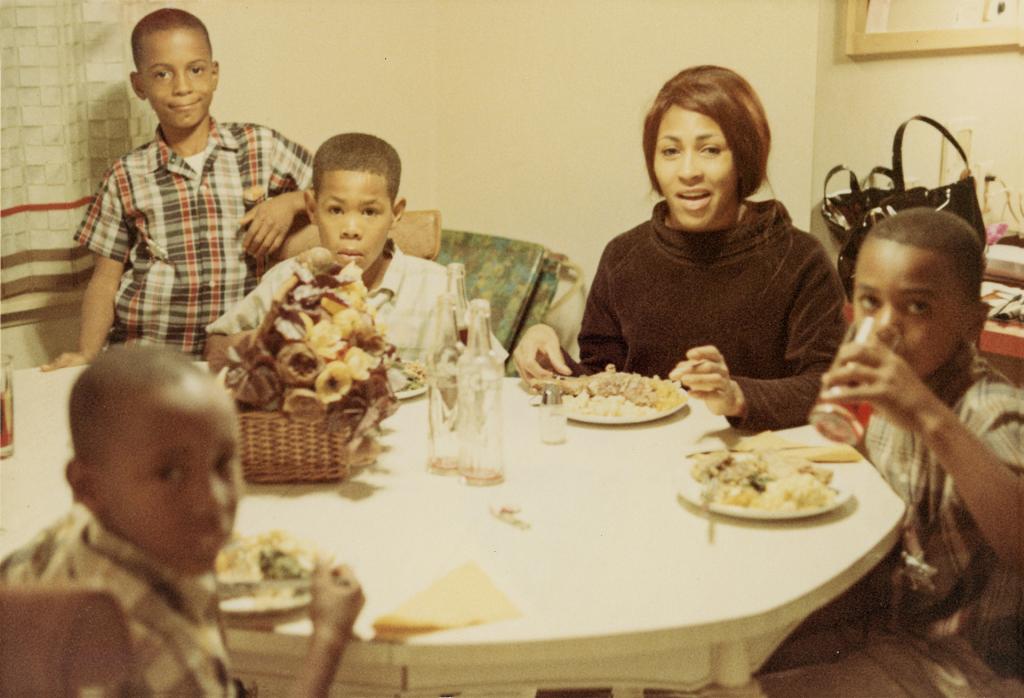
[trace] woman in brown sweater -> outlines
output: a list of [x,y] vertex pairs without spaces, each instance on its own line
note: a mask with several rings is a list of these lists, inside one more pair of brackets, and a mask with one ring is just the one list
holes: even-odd
[[771,134],[759,99],[748,82],[733,71],[715,66],[697,66],[683,71],[664,84],[645,120],[643,142],[650,184],[665,198],[655,205],[651,219],[613,239],[605,248],[588,298],[579,339],[581,360],[578,364],[563,354],[553,329],[543,324],[529,328],[513,354],[520,373],[527,380],[549,377],[554,373],[594,373],[613,363],[620,370],[675,378],[735,426],[749,429],[780,428],[804,423],[819,389],[821,374],[827,369],[845,331],[842,316],[843,295],[837,274],[818,241],[793,227],[782,203],[745,201],[764,183]]

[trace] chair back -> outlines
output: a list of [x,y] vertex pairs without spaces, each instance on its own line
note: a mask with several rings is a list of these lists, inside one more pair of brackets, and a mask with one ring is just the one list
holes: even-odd
[[418,210],[405,212],[400,220],[394,224],[391,235],[399,249],[406,254],[434,261],[438,255],[441,246],[442,230],[440,210]]
[[87,589],[20,587],[0,587],[0,695],[59,695],[78,696],[82,689],[103,688],[105,693],[123,686],[131,668],[131,645],[128,627],[120,607],[109,593]]
[[436,261],[441,264],[460,261],[466,266],[466,290],[469,298],[485,298],[491,303],[491,331],[507,351],[511,351],[532,305],[537,304],[536,312],[543,316],[542,304],[545,310],[557,285],[557,274],[538,288],[545,271],[546,248],[540,244],[474,232],[443,230],[440,250]]
[[[403,216],[392,227],[391,236],[398,248],[406,254],[432,260],[437,257],[441,244],[441,215],[439,210],[416,210],[404,212]],[[320,244],[317,226],[308,224],[298,230],[292,232],[285,241],[277,255],[277,259],[287,259]]]

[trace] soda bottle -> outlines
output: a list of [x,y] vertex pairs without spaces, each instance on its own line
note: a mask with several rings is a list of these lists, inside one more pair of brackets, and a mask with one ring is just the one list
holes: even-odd
[[465,267],[463,263],[453,262],[446,265],[447,277],[447,292],[453,295],[455,304],[456,320],[458,336],[463,345],[467,344],[468,326],[468,304],[465,282]]
[[428,471],[436,474],[455,475],[458,471],[459,445],[457,427],[458,401],[458,362],[464,348],[457,336],[455,301],[450,292],[438,296],[432,320],[431,338],[426,359],[429,437]]
[[490,303],[483,299],[474,299],[470,304],[468,346],[459,361],[458,396],[458,415],[460,450],[458,470],[463,483],[474,486],[499,484],[504,480],[502,424],[502,392],[503,370],[502,363],[491,349]]
[[[872,411],[871,404],[864,402],[856,402],[842,403],[823,401],[819,399],[810,412],[808,420],[821,434],[830,440],[851,445],[857,445],[864,436]],[[852,338],[847,341],[860,344],[866,343],[872,334],[874,318],[867,317],[851,328]]]

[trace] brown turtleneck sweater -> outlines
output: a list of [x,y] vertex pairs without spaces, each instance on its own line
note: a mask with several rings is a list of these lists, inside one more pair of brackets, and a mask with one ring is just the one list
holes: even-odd
[[819,241],[792,226],[784,206],[777,201],[746,202],[746,212],[737,227],[720,232],[686,233],[666,227],[666,202],[655,205],[651,220],[614,238],[605,248],[587,302],[579,338],[582,373],[595,373],[612,363],[620,370],[665,377],[692,347],[711,344],[718,348],[749,403],[746,419],[729,419],[733,426],[748,429],[783,428],[803,424],[819,390],[820,376],[829,366],[844,333],[843,294],[837,274]]

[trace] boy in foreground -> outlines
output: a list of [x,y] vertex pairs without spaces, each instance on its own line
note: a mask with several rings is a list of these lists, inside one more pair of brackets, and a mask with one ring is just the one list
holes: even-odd
[[[71,393],[69,415],[74,454],[65,471],[76,502],[70,514],[0,563],[0,582],[7,584],[73,584],[108,591],[120,602],[130,629],[133,649],[132,672],[127,689],[130,694],[234,695],[221,628],[213,573],[215,558],[232,531],[239,493],[236,413],[228,395],[208,374],[176,351],[149,347],[116,347],[104,353],[80,375]],[[314,627],[310,649],[296,689],[298,695],[325,695],[364,599],[359,584],[348,569],[319,566],[313,576],[310,612]]]
[[270,309],[275,294],[292,275],[300,262],[313,266],[356,263],[362,271],[362,280],[369,293],[369,303],[376,313],[377,321],[386,327],[386,336],[404,360],[420,359],[426,347],[430,316],[438,296],[446,290],[446,269],[435,262],[403,254],[394,244],[389,232],[405,211],[406,201],[398,195],[402,163],[393,147],[381,139],[368,134],[348,133],[334,136],[321,145],[314,158],[312,188],[305,193],[305,206],[310,219],[317,227],[322,248],[315,248],[279,264],[269,271],[255,290],[207,328],[209,338],[207,356],[213,368],[223,364],[225,347],[238,343],[257,328]]
[[149,103],[160,123],[155,139],[113,163],[74,238],[93,253],[95,266],[84,296],[78,350],[63,354],[43,370],[88,363],[109,343],[161,343],[200,357],[205,344],[205,327],[254,288],[266,264],[266,256],[277,250],[303,206],[302,190],[310,184],[310,154],[270,128],[251,124],[215,122],[209,111],[219,80],[219,64],[213,59],[209,34],[201,21],[186,11],[168,8],[152,12],[137,23],[130,40],[136,69],[130,76],[135,95]]
[[[900,545],[842,601],[851,610],[842,621],[847,632],[820,629],[826,616],[833,622],[841,604],[826,608],[796,633],[769,664],[769,670],[791,663],[800,645],[806,653],[797,664],[839,658],[834,666],[818,664],[841,681],[843,669],[869,658],[883,669],[898,667],[895,675],[912,684],[922,682],[947,695],[1001,695],[1021,690],[1021,683],[1006,676],[1024,678],[1024,394],[977,355],[975,345],[986,318],[986,306],[979,300],[984,263],[983,247],[971,227],[953,214],[914,208],[877,223],[866,237],[857,262],[853,297],[855,321],[873,316],[876,330],[873,341],[841,346],[832,368],[823,376],[821,399],[844,403],[868,402],[874,410],[865,437],[866,455],[907,505]],[[817,658],[806,656],[807,648],[820,650]]]

